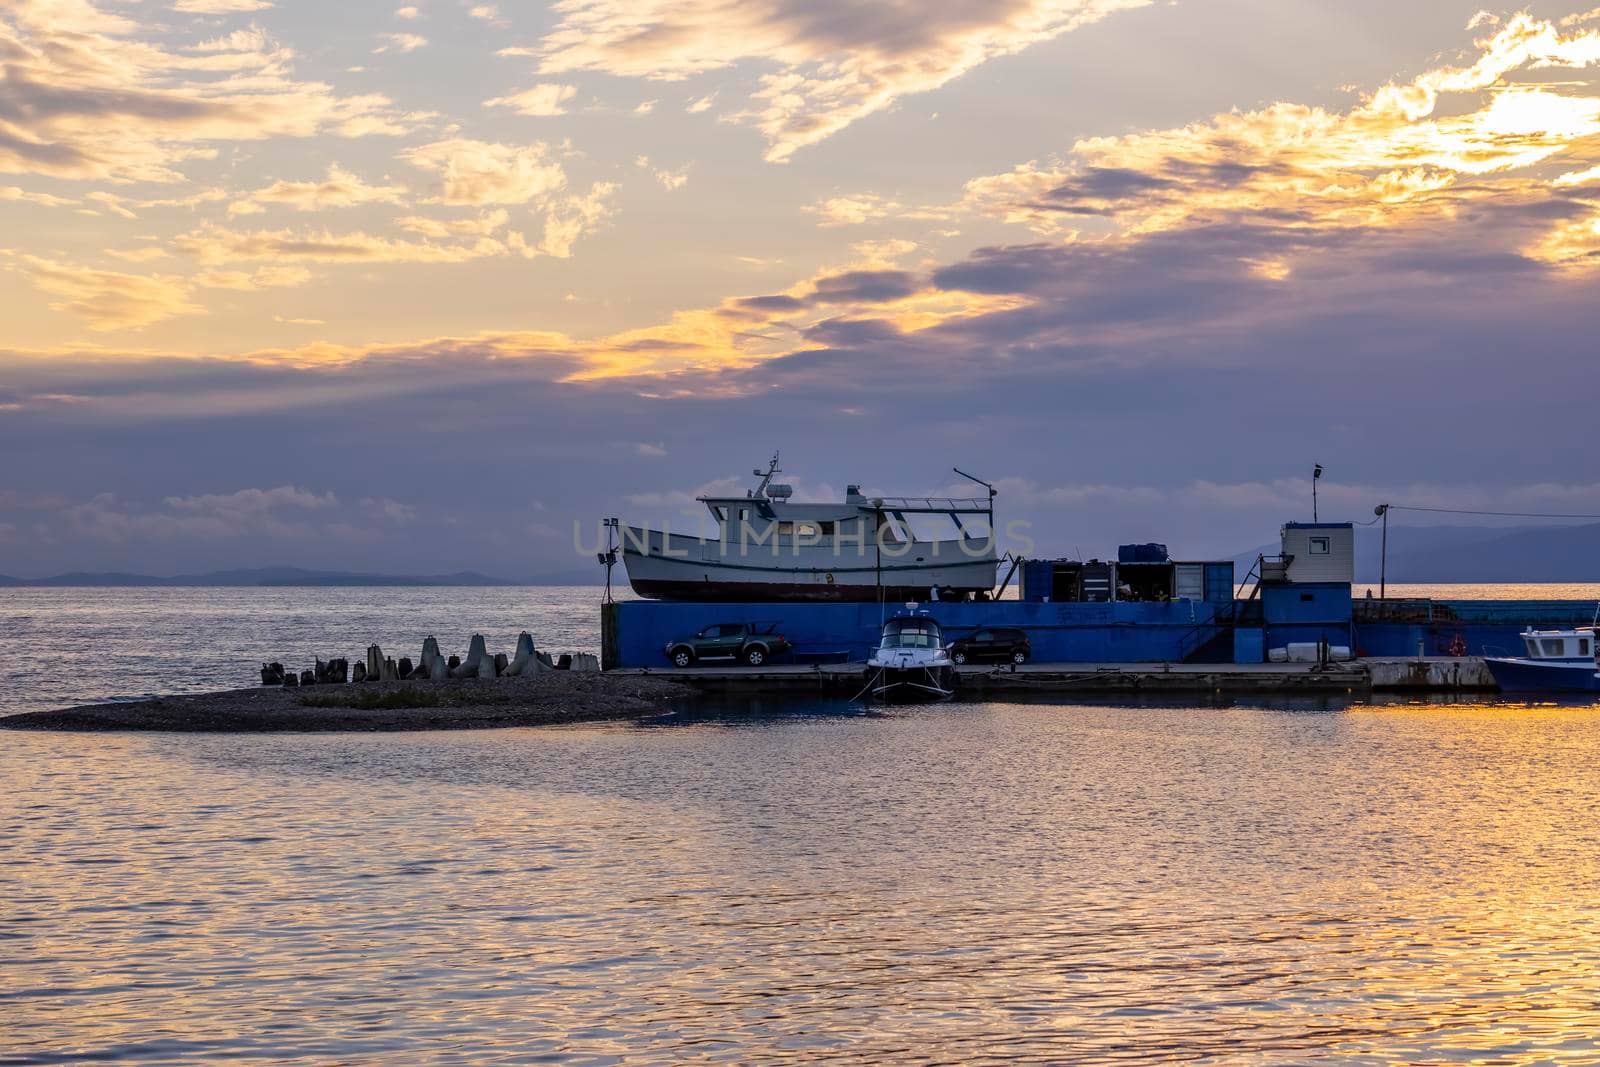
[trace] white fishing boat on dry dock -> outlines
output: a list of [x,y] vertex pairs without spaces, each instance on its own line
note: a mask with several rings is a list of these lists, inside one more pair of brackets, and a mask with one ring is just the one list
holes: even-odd
[[[761,483],[743,496],[701,496],[713,522],[700,535],[634,526],[620,527],[622,559],[632,588],[641,597],[663,600],[729,602],[963,599],[994,588],[997,559],[993,522],[993,488],[985,498],[936,498],[866,497],[852,484],[843,503],[794,502],[792,487],[772,481],[781,472],[775,455],[766,471],[754,470]],[[929,540],[920,538],[912,526],[913,516],[951,523],[956,537]]]

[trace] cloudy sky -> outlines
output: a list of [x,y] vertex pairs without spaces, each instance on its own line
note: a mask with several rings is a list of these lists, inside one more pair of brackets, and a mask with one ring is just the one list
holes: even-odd
[[76,568],[173,572],[259,564],[530,575],[582,570],[571,527],[610,515],[681,526],[697,489],[734,486],[777,448],[801,493],[942,491],[955,464],[999,480],[1003,516],[1031,520],[1038,552],[1102,554],[1124,539],[1164,540],[1186,556],[1226,555],[1272,540],[1279,521],[1309,517],[1309,467],[1326,465],[1323,518],[1367,518],[1380,500],[1504,510],[1600,512],[1594,457],[1600,413],[1600,12],[1580,3],[1482,11],[1479,0],[558,0],[554,4],[253,0],[0,0],[0,573],[35,575]]

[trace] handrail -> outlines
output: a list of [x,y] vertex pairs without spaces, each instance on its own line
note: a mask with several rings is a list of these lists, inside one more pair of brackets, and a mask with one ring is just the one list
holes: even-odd
[[1231,602],[1224,608],[1219,608],[1209,620],[1197,624],[1180,637],[1178,662],[1187,663],[1190,657],[1223,633],[1236,628],[1237,624],[1235,605]]
[[882,510],[922,512],[988,513],[993,509],[990,500],[974,498],[897,497],[872,498],[876,508],[880,499]]

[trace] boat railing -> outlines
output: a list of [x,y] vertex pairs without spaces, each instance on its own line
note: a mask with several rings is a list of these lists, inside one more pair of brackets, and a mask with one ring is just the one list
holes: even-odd
[[991,511],[991,503],[988,499],[971,498],[900,497],[873,498],[873,507],[888,511],[918,513],[977,513],[986,514]]

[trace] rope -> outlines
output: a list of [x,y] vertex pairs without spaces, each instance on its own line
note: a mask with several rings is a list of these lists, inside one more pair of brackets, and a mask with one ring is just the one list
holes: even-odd
[[1600,520],[1600,514],[1568,513],[1541,513],[1496,511],[1400,505],[1390,505],[1390,510],[1431,513],[1516,518],[1568,519],[1579,520]]

